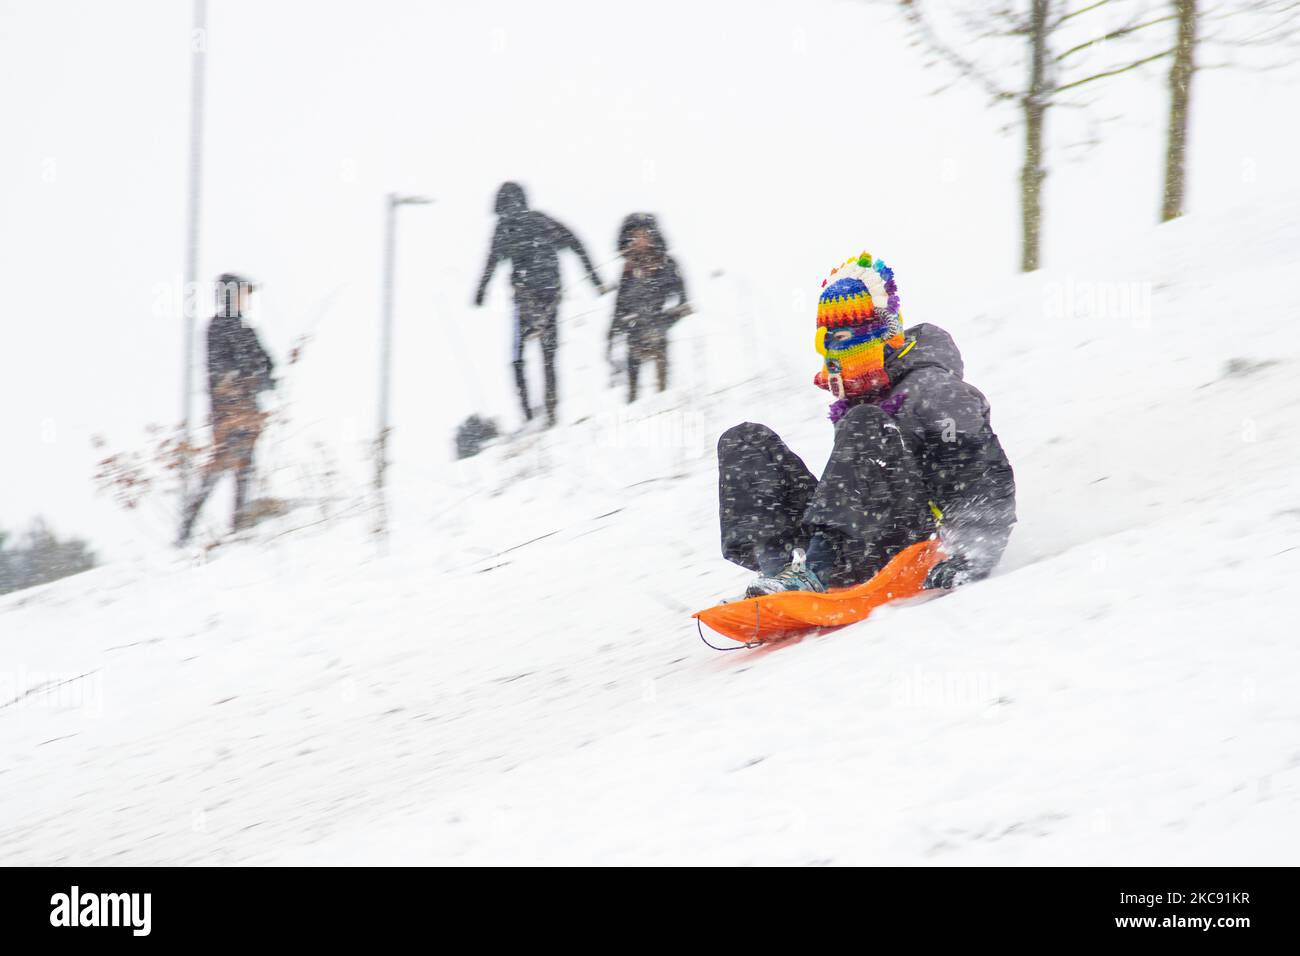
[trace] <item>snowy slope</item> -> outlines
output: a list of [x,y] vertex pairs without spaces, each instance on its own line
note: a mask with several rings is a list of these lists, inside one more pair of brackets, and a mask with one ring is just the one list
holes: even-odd
[[716,654],[699,644],[687,613],[739,589],[746,575],[718,558],[712,443],[728,423],[767,420],[818,468],[831,441],[809,354],[775,365],[759,354],[756,379],[713,367],[709,345],[728,341],[736,318],[705,314],[682,326],[683,386],[626,414],[567,397],[570,424],[429,475],[405,475],[389,547],[377,550],[366,513],[313,525],[300,514],[199,561],[162,552],[0,600],[0,863],[464,862],[655,863],[1294,863],[1300,853],[1300,654],[1294,622],[1300,609],[1300,457],[1293,427],[1300,410],[1300,310],[1293,295],[1294,251],[1300,247],[1300,196],[1212,219],[1190,219],[1126,240],[1065,272],[1046,272],[973,296],[970,315],[909,315],[949,326],[967,356],[968,377],[987,393],[1019,481],[1021,523],[998,576],[938,601],[881,611],[867,623],[775,651]]

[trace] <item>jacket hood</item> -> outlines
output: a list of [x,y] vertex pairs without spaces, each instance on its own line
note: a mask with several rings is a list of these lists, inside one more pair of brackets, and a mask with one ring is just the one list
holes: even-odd
[[650,238],[653,251],[658,258],[667,254],[667,245],[654,215],[649,213],[633,213],[624,218],[619,231],[617,249],[620,254],[625,253],[630,246],[633,232],[640,230],[646,231]]
[[495,201],[495,213],[499,216],[507,216],[516,215],[527,210],[527,202],[524,190],[517,182],[504,182],[499,189]]
[[255,283],[246,276],[235,273],[222,273],[215,281],[216,315],[242,318],[242,312],[240,308],[239,295],[241,291],[254,291],[257,287]]
[[961,355],[949,333],[933,324],[923,323],[905,329],[906,344],[897,350],[887,350],[885,365],[890,381],[895,386],[914,370],[927,367],[941,368],[961,380],[964,373],[964,365]]

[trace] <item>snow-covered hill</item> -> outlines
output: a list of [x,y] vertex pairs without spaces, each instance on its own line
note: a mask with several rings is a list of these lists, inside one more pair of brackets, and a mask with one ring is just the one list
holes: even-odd
[[969,315],[908,315],[952,329],[1017,471],[1021,521],[998,576],[937,601],[883,610],[866,623],[773,651],[718,654],[700,644],[688,613],[740,588],[747,575],[718,558],[712,444],[722,427],[745,418],[770,422],[817,468],[830,447],[823,398],[808,383],[816,357],[748,353],[744,370],[717,366],[739,319],[709,310],[682,325],[680,388],[623,412],[589,384],[566,397],[567,424],[428,475],[404,475],[388,547],[377,548],[366,512],[319,523],[298,513],[202,560],[162,552],[0,600],[0,862],[102,864],[286,862],[817,863],[1293,863],[1300,854],[1300,585],[1300,310],[1294,292],[1300,197],[1214,219],[1189,219],[1121,242],[1074,267],[972,292]]

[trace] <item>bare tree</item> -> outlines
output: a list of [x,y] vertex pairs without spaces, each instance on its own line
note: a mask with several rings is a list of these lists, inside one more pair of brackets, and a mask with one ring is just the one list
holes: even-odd
[[1164,188],[1161,215],[1161,221],[1168,221],[1182,215],[1185,193],[1186,146],[1192,78],[1195,70],[1195,56],[1198,0],[1173,0],[1178,19],[1175,52],[1169,76],[1170,103],[1166,147]]
[[[1215,4],[1208,10],[1202,10],[1203,0],[1170,0],[1177,26],[1174,54],[1168,80],[1170,94],[1161,221],[1168,221],[1183,215],[1186,195],[1187,141],[1193,78],[1198,69],[1211,68],[1198,66],[1198,50],[1219,48],[1229,54],[1222,66],[1253,65],[1270,68],[1295,62],[1300,43],[1300,0],[1229,0]],[[1266,46],[1281,49],[1282,58],[1260,64],[1233,63],[1233,54],[1249,48]]]
[[1031,0],[1027,33],[1030,47],[1028,86],[1020,100],[1025,130],[1025,150],[1020,177],[1022,240],[1022,272],[1035,271],[1039,266],[1041,239],[1041,192],[1046,173],[1043,162],[1043,134],[1047,109],[1050,105],[1049,84],[1047,76],[1048,34],[1048,15],[1052,0]]
[[[1047,174],[1045,135],[1047,115],[1052,106],[1086,106],[1066,94],[1097,81],[1126,73],[1173,53],[1172,48],[1145,55],[1131,54],[1119,43],[1174,16],[1148,14],[1149,4],[1135,0],[1007,0],[997,3],[946,4],[958,39],[948,40],[938,22],[937,0],[898,0],[917,44],[955,71],[958,77],[979,84],[995,104],[1012,103],[1017,107],[1024,133],[1024,151],[1020,174],[1021,270],[1027,272],[1038,270],[1041,261],[1042,191]],[[1021,75],[1019,82],[1002,77],[995,46],[998,41],[1018,45]],[[1122,20],[1102,10],[1113,3]],[[1109,55],[1117,47],[1124,54],[1120,59]],[[1098,53],[1107,57],[1099,67],[1094,58]],[[988,50],[981,60],[976,55]]]

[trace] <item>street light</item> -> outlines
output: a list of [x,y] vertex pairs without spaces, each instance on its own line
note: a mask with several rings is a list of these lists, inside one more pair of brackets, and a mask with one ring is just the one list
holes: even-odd
[[[183,326],[182,403],[181,417],[184,445],[189,446],[192,414],[194,367],[194,345],[197,305],[196,296],[198,277],[204,118],[206,53],[207,49],[206,20],[207,7],[206,0],[194,0],[191,36],[190,136],[184,270],[181,298]],[[190,475],[190,458],[187,447],[181,478],[182,498],[189,493]]]
[[384,241],[381,316],[381,345],[377,435],[375,445],[375,484],[378,503],[376,533],[382,535],[387,531],[385,484],[387,465],[387,445],[391,427],[389,422],[391,385],[392,322],[395,283],[396,233],[397,209],[404,205],[420,205],[434,203],[433,199],[420,196],[403,196],[396,193],[388,193],[385,202],[385,236]]

